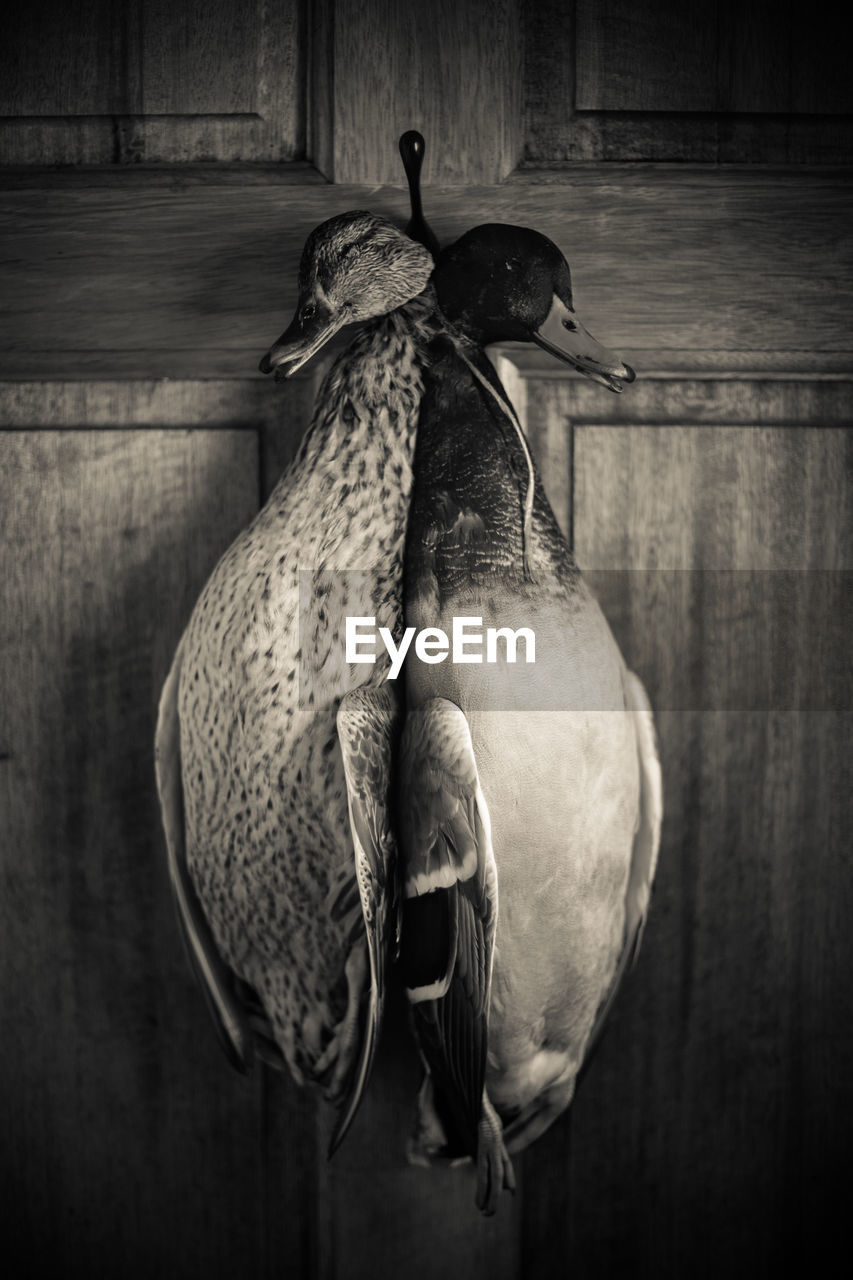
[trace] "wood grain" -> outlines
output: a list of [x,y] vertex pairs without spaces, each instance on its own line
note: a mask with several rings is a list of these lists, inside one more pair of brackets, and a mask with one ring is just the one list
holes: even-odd
[[[4,738],[0,743],[4,850],[30,850],[29,870],[6,858],[2,901],[21,918],[3,922],[3,982],[21,993],[7,1005],[7,1063],[3,1192],[17,1229],[9,1245],[30,1250],[32,1276],[48,1273],[73,1253],[79,1274],[96,1269],[97,1259],[121,1253],[125,1275],[255,1274],[354,1277],[406,1273],[427,1280],[450,1254],[473,1277],[518,1275],[519,1198],[490,1223],[476,1214],[472,1169],[440,1174],[408,1167],[404,1151],[420,1076],[399,991],[368,1098],[349,1140],[330,1167],[324,1162],[331,1117],[318,1125],[312,1100],[275,1075],[243,1082],[227,1070],[178,942],[166,877],[151,761],[153,722],[159,688],[194,595],[231,535],[253,514],[258,475],[267,490],[293,447],[293,433],[262,427],[265,451],[258,457],[255,431],[229,429],[230,408],[190,385],[155,409],[145,387],[75,384],[54,391],[54,416],[66,429],[4,433],[2,442],[4,623],[0,633]],[[152,427],[171,404],[185,418],[195,410],[219,431]],[[78,426],[86,418],[124,427],[94,431]],[[26,1056],[29,1084],[21,1089],[14,1066]],[[45,1177],[46,1164],[57,1143],[63,1154]],[[35,798],[40,788],[54,795],[49,808]]]
[[[520,1162],[520,1194],[488,1224],[471,1207],[471,1170],[432,1174],[407,1167],[403,1153],[419,1074],[398,1000],[364,1109],[333,1165],[324,1164],[329,1120],[277,1078],[235,1082],[220,1058],[177,945],[164,881],[149,757],[155,699],[183,619],[212,562],[291,453],[313,394],[310,376],[291,384],[239,380],[5,384],[5,406],[18,426],[67,429],[2,435],[5,602],[0,651],[7,678],[0,724],[12,728],[12,748],[0,741],[1,810],[11,821],[5,849],[33,851],[30,872],[6,860],[3,989],[13,992],[4,1140],[7,1202],[30,1186],[30,1207],[16,1216],[25,1241],[46,1221],[32,1254],[34,1276],[74,1247],[86,1272],[110,1251],[135,1259],[126,1275],[258,1272],[353,1278],[405,1272],[425,1280],[453,1265],[464,1275],[768,1274],[787,1256],[806,1268],[831,1241],[842,1212],[853,1050],[844,1028],[850,969],[846,849],[851,692],[849,652],[852,497],[850,430],[850,383],[650,379],[616,397],[587,381],[538,379],[511,368],[509,378],[562,522],[573,522],[577,546],[628,659],[647,683],[657,708],[668,793],[664,859],[643,955],[572,1112]],[[734,573],[789,582],[781,596],[730,590]],[[757,712],[737,702],[744,690],[761,694]],[[26,1055],[30,1075],[23,1086],[15,1065]]]
[[[235,6],[211,4],[209,0],[182,0],[177,7],[173,0],[144,0],[143,29],[139,59],[139,102],[133,106],[132,114],[232,115],[256,112],[260,107],[258,66],[261,44],[265,39],[266,7],[259,3]],[[276,18],[291,27],[295,4],[276,5]]]
[[[851,811],[848,756],[852,724],[849,658],[850,593],[814,596],[810,584],[828,575],[840,583],[853,562],[851,434],[838,429],[582,426],[574,432],[574,524],[577,555],[586,564],[627,660],[645,681],[656,707],[664,774],[666,816],[660,870],[643,952],[616,1009],[611,1026],[567,1120],[539,1143],[526,1162],[526,1238],[539,1268],[530,1274],[771,1276],[780,1266],[824,1267],[840,1242],[851,1126],[853,1041],[845,1029],[853,953],[846,923],[853,905],[845,862]],[[780,643],[778,618],[769,617],[761,598],[727,600],[731,571],[758,571],[799,581],[790,625],[796,661],[788,674],[804,697],[794,706],[777,696],[758,711],[739,708],[730,695],[749,677],[761,680],[761,660]],[[847,663],[844,696],[830,707],[807,696],[823,690],[822,671],[828,646]],[[556,1219],[553,1235],[545,1235],[548,1208]]]
[[579,110],[757,113],[851,113],[853,98],[839,43],[815,37],[799,6],[786,0],[752,0],[747,6],[734,0],[720,0],[691,10],[672,0],[653,0],[639,8],[626,0],[577,0],[576,56],[577,78],[575,106]]
[[708,111],[718,108],[717,79],[718,50],[717,45],[718,3],[699,6],[694,13],[667,0],[655,0],[640,7],[612,0],[596,3],[591,0],[576,0],[575,63],[576,73],[575,104],[576,110],[656,111]]
[[850,116],[789,117],[661,114],[645,116],[626,113],[549,114],[530,120],[520,172],[546,166],[570,183],[579,163],[693,163],[715,165],[846,165],[853,149],[853,123]]
[[842,43],[827,40],[823,24],[806,21],[797,6],[759,1],[745,5],[724,0],[690,8],[663,0],[637,7],[624,0],[580,0],[568,6],[557,0],[543,0],[525,9],[525,161],[536,164],[572,161],[685,161],[719,163],[847,163],[853,138],[851,89]]
[[[807,15],[720,0],[697,14],[671,6],[474,0],[416,8],[391,0],[259,0],[248,6],[138,0],[70,7],[43,0],[13,16],[0,83],[0,163],[111,165],[116,172],[0,173],[0,351],[0,820],[0,975],[4,1003],[0,1171],[4,1256],[26,1255],[21,1275],[101,1274],[116,1261],[123,1276],[489,1277],[750,1276],[829,1271],[846,1218],[853,1079],[849,862],[853,517],[850,174],[812,166],[849,163],[853,135],[845,46]],[[325,1163],[330,1117],[280,1076],[233,1077],[221,1058],[176,938],[150,763],[156,700],[179,633],[207,572],[294,454],[325,361],[280,386],[256,373],[258,358],[290,319],[303,240],[321,219],[357,206],[408,219],[396,137],[412,126],[427,135],[426,214],[445,244],[476,223],[499,220],[539,227],[566,250],[584,323],[639,369],[639,381],[618,398],[526,346],[494,356],[524,420],[554,508],[657,710],[667,797],[662,865],[643,951],[571,1112],[516,1163],[520,1193],[488,1223],[474,1212],[471,1168],[434,1174],[404,1162],[419,1073],[397,991],[364,1107],[335,1162]],[[306,155],[339,186],[279,163]],[[716,167],[809,163],[803,172]]]
[[[535,226],[560,244],[572,264],[577,311],[594,334],[643,370],[645,350],[661,369],[661,352],[678,351],[681,373],[691,350],[701,370],[708,350],[740,371],[774,353],[777,370],[784,367],[784,353],[827,352],[834,370],[851,354],[847,327],[853,277],[853,189],[848,174],[680,170],[629,167],[578,171],[569,201],[562,186],[517,183],[468,190],[463,201],[453,187],[430,190],[425,211],[443,244],[484,220]],[[32,188],[7,191],[0,202],[5,309],[0,324],[3,378],[40,376],[73,378],[79,360],[87,378],[110,376],[114,359],[124,376],[216,377],[220,363],[249,372],[292,315],[298,259],[306,237],[318,221],[349,208],[368,207],[404,222],[408,215],[404,192],[390,188],[198,185],[172,190],[67,186],[33,181]]]
[[572,424],[570,413],[573,403],[570,389],[565,381],[550,381],[526,378],[518,380],[524,386],[527,418],[527,429],[533,453],[550,503],[564,536],[571,542],[573,535],[572,506]]
[[27,6],[17,1],[7,22],[8,37],[0,51],[0,164],[134,164],[311,159],[334,182],[398,182],[396,139],[405,128],[418,127],[429,137],[425,182],[499,182],[524,158],[535,163],[575,160],[662,160],[747,163],[847,163],[853,138],[851,91],[843,41],[827,39],[825,23],[806,21],[792,2],[716,0],[693,12],[669,0],[638,7],[625,0],[539,0],[535,5],[516,0],[438,0],[420,9],[397,0],[291,0],[235,6],[223,0],[127,0],[76,7],[50,0]]
[[139,164],[202,161],[289,161],[305,155],[305,60],[302,5],[296,0],[258,0],[239,6],[202,0],[125,0],[120,4],[73,7],[51,0],[33,5],[18,4],[0,53],[0,164]]
[[301,1205],[314,1177],[299,1147],[270,1146],[298,1124],[304,1102],[282,1099],[285,1115],[268,1135],[263,1079],[242,1079],[226,1069],[179,943],[162,847],[151,754],[158,693],[193,599],[221,551],[256,509],[258,460],[255,437],[245,432],[4,433],[0,438],[3,610],[0,618],[2,875],[3,1097],[2,1181],[4,1253],[24,1262],[20,1275],[99,1274],[112,1257],[129,1276],[266,1275],[267,1213],[275,1213],[280,1237],[283,1206],[264,1198],[268,1162],[285,1170],[287,1251],[299,1273]]
[[322,0],[312,19],[314,87],[312,158],[324,174],[336,183],[389,183],[403,179],[396,141],[406,129],[418,128],[427,140],[423,183],[497,183],[516,167],[522,152],[522,61],[519,0],[438,0],[421,8],[395,0],[372,0],[368,6],[355,0]]
[[586,378],[542,379],[537,372],[530,379],[522,367],[523,380],[541,385],[541,394],[556,397],[545,401],[546,413],[550,404],[556,404],[560,413],[567,414],[573,425],[681,425],[768,426],[783,424],[813,426],[849,425],[853,416],[853,381],[849,378],[787,378],[778,376],[745,378],[646,377],[642,374],[622,395],[615,395]]
[[25,0],[11,0],[5,14],[6,33],[0,53],[0,116],[53,116],[109,114],[128,108],[125,85],[122,81],[123,61],[121,51],[126,35],[126,18],[131,5],[114,5],[108,0],[96,0],[91,4],[75,7],[49,0],[26,4]]

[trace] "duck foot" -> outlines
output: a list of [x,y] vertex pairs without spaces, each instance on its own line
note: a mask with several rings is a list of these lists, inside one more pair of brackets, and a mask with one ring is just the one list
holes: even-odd
[[512,1163],[504,1144],[501,1123],[484,1090],[482,1114],[478,1129],[477,1175],[476,1206],[487,1216],[494,1215],[501,1190],[507,1190],[514,1194],[516,1185]]

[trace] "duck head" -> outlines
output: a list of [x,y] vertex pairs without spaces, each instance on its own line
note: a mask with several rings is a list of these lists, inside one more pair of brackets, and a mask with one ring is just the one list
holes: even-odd
[[413,241],[386,219],[368,212],[357,211],[341,214],[322,223],[311,233],[304,247],[299,268],[297,309],[291,324],[261,359],[259,367],[264,374],[276,370],[276,378],[292,375],[346,324],[379,317],[405,304],[425,289],[434,263],[427,249]]
[[480,345],[502,341],[532,341],[616,393],[637,376],[631,368],[589,334],[574,311],[569,267],[561,251],[550,239],[531,229],[504,224],[486,224],[470,230],[439,256],[433,279],[441,312],[459,331]]

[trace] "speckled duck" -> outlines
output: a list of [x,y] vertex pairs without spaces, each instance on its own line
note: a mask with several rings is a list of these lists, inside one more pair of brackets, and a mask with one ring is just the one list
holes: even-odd
[[[371,1067],[382,1011],[386,966],[396,930],[393,865],[394,843],[387,807],[391,757],[399,720],[397,700],[381,660],[373,668],[347,666],[339,639],[345,614],[370,614],[393,631],[400,624],[403,545],[411,484],[411,465],[427,342],[433,331],[431,293],[424,294],[434,262],[428,250],[371,212],[352,212],[330,219],[310,234],[300,262],[298,307],[292,323],[261,361],[261,370],[287,377],[347,323],[365,322],[321,385],[309,431],[263,510],[223,556],[198,600],[177,652],[161,698],[156,747],[158,782],[174,892],[187,947],[226,1050],[236,1066],[247,1070],[256,1054],[280,1066],[283,1058],[296,1080],[319,1082],[339,1110],[333,1148],[350,1124]],[[309,583],[300,621],[300,583]]]
[[401,963],[427,1070],[412,1158],[426,1161],[469,1154],[477,1163],[477,1204],[491,1214],[502,1189],[515,1186],[510,1154],[532,1143],[567,1106],[621,977],[639,942],[657,857],[662,807],[660,774],[651,711],[640,681],[626,667],[601,611],[584,583],[552,513],[512,406],[482,348],[488,341],[534,341],[616,392],[635,375],[585,331],[573,309],[568,265],[554,244],[532,230],[494,224],[473,229],[440,256],[432,279],[447,327],[431,344],[419,421],[405,569],[405,624],[452,633],[454,617],[476,618],[485,627],[531,630],[536,662],[510,661],[503,641],[492,665],[474,644],[465,663],[406,658],[406,721],[401,748],[399,829],[404,887]]

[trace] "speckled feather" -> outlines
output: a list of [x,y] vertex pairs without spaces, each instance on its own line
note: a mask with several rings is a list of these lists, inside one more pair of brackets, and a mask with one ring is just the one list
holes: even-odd
[[457,1150],[475,1157],[486,1066],[488,1012],[494,938],[498,911],[498,889],[488,810],[480,785],[469,728],[463,711],[453,703],[441,697],[428,699],[407,716],[400,751],[400,841],[405,853],[402,965],[418,1037],[452,1119]]
[[295,460],[282,477],[263,510],[223,556],[200,596],[181,644],[177,697],[187,865],[218,950],[233,972],[257,992],[281,1052],[296,1080],[322,1080],[334,1102],[343,1102],[359,1057],[363,998],[369,986],[369,968],[355,868],[345,775],[335,718],[343,695],[360,685],[377,686],[385,678],[385,665],[347,667],[341,630],[346,613],[370,614],[397,633],[400,627],[402,555],[424,355],[432,327],[433,301],[428,293],[364,327],[339,357],[318,394],[314,418]]

